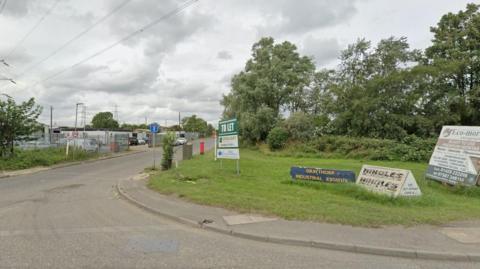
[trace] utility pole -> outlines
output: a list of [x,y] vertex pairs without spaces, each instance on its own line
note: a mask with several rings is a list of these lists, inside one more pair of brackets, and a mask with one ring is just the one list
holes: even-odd
[[[78,136],[77,129],[78,112],[78,106],[81,105],[85,105],[82,103],[76,103],[75,121],[74,134],[74,136]],[[74,158],[75,149],[76,145],[76,137],[74,137],[74,144],[73,157]]]
[[77,130],[77,125],[78,111],[78,107],[80,103],[77,103],[76,106],[75,118],[74,131],[75,133]]
[[53,106],[50,106],[50,133],[49,131],[50,139],[50,144],[52,144],[53,138]]
[[180,128],[181,126],[181,115],[179,111],[178,118],[178,124]]
[[86,148],[85,141],[86,135],[85,130],[86,132],[86,107],[87,106],[83,105],[83,128],[84,126],[83,135],[83,143],[84,149]]
[[119,122],[118,113],[118,107],[116,103],[114,106],[115,110],[114,108],[114,116],[116,121]]

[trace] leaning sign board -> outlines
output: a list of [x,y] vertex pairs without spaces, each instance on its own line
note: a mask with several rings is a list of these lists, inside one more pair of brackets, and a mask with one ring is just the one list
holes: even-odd
[[468,126],[444,126],[441,132],[433,153],[430,159],[428,168],[426,173],[426,177],[439,181],[454,185],[458,184],[472,186],[479,184],[478,177],[480,170],[480,127]]
[[240,159],[240,156],[238,146],[238,124],[237,119],[231,119],[219,122],[219,127],[217,144],[218,146],[216,154],[217,158],[230,159]]
[[291,167],[290,174],[293,180],[321,181],[324,182],[338,183],[355,182],[355,173],[352,171],[348,171],[329,169],[316,168],[304,167]]
[[374,192],[385,194],[393,197],[402,196],[421,196],[421,191],[411,171],[407,170],[383,167],[364,165],[361,170],[357,179],[356,183]]

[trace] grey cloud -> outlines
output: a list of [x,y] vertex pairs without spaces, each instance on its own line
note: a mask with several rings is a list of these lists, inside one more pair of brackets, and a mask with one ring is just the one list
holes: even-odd
[[[26,49],[22,47],[18,47],[8,58],[5,58],[5,60],[12,68],[16,68],[18,70],[19,67],[24,65],[30,62],[33,58],[26,50]],[[1,57],[4,55],[8,55],[8,54],[12,48],[6,48],[2,50],[0,50],[0,59],[4,59]]]
[[[3,10],[0,15],[4,15],[6,16],[13,17],[16,19],[26,16],[28,14],[33,14],[35,13],[43,15],[46,11],[52,7],[56,0],[51,0],[47,1],[43,0],[0,0],[0,10],[4,2],[5,4]],[[57,6],[61,5],[63,1],[60,1]]]
[[192,101],[201,103],[204,102],[209,102],[216,101],[221,97],[221,93],[215,87],[210,87],[204,83],[200,82],[194,82],[186,83],[182,81],[178,80],[174,80],[170,79],[165,84],[159,85],[157,93],[162,98],[172,100]]
[[122,71],[114,70],[108,65],[82,65],[75,68],[46,84],[48,86],[68,88],[74,88],[78,91],[97,92],[102,92],[116,94],[122,94],[126,95],[134,93],[144,93],[150,90],[150,89],[155,82],[158,75],[158,67],[161,61],[160,57],[145,58],[147,59],[139,59],[139,63],[128,63]]
[[32,3],[32,1],[24,0],[0,0],[0,9],[3,5],[3,15],[19,17],[21,17],[27,14],[29,10],[29,7]]
[[261,4],[262,11],[269,20],[266,25],[262,27],[260,31],[262,35],[283,34],[301,34],[311,30],[317,29],[339,24],[348,21],[357,11],[355,4],[357,0],[299,0],[295,1],[287,0],[273,1],[265,2]]
[[339,54],[340,56],[341,47],[337,39],[333,38],[327,39],[320,38],[316,38],[309,36],[303,41],[303,47],[302,52],[307,55],[314,57],[316,64],[320,66],[327,64],[332,61],[338,58]]
[[233,58],[230,52],[228,51],[222,50],[224,51],[219,51],[217,55],[217,58],[220,59],[225,60],[229,60]]
[[[162,21],[142,33],[138,36],[125,43],[130,46],[135,46],[142,41],[154,38],[156,46],[150,49],[148,53],[157,52],[166,52],[175,48],[176,45],[190,36],[197,31],[210,25],[214,20],[205,14],[201,14],[194,10],[188,13],[183,12]],[[179,1],[168,0],[166,1],[134,1],[128,4],[118,12],[116,16],[111,20],[109,26],[112,33],[119,37],[123,37],[160,18],[178,7]],[[116,6],[117,2],[110,2],[111,7]]]

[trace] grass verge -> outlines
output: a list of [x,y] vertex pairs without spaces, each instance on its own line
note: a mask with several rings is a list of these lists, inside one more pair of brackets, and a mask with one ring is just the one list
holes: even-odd
[[97,153],[91,153],[79,150],[75,151],[75,158],[74,160],[71,151],[68,160],[65,155],[65,148],[48,148],[46,149],[42,149],[24,150],[16,149],[14,157],[6,159],[0,158],[0,170],[17,170],[24,169],[41,166],[49,166],[60,163],[65,162],[78,161],[100,157],[101,155]]
[[[241,176],[235,175],[235,161],[223,160],[221,169],[219,160],[214,161],[212,153],[182,162],[179,168],[156,174],[151,177],[149,184],[151,188],[165,194],[175,194],[190,201],[202,204],[223,207],[241,212],[258,213],[279,216],[286,219],[304,220],[346,224],[358,226],[405,225],[426,224],[438,224],[456,220],[480,218],[480,188],[449,187],[423,178],[427,163],[422,163],[383,161],[367,161],[347,159],[325,159],[270,156],[256,150],[244,149],[241,152]],[[357,174],[364,163],[381,166],[408,169],[413,172],[424,196],[418,198],[393,198],[368,192],[354,184],[338,184],[315,182],[291,182],[288,169],[293,165],[352,170]]]

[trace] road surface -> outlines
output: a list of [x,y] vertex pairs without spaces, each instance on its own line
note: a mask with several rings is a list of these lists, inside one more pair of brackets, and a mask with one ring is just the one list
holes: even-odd
[[135,175],[151,164],[151,151],[129,156],[41,172],[24,176],[0,179],[0,268],[204,268],[383,268],[478,268],[478,264],[406,259],[367,255],[302,247],[287,246],[247,240],[188,227],[151,214],[140,209],[119,198],[114,187],[118,179]]

